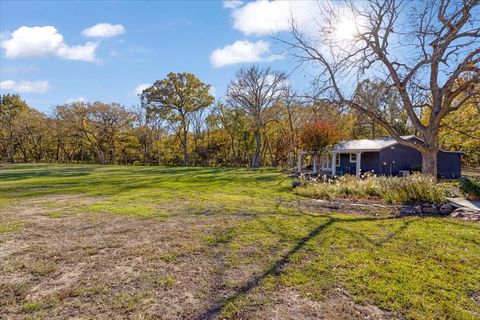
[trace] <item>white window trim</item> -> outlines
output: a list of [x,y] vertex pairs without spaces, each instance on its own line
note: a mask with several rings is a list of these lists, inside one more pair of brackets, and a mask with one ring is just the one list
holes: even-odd
[[[348,155],[350,155],[349,159],[350,163],[356,163],[357,161],[357,159],[358,157],[356,153],[351,153]],[[352,156],[355,155],[355,160],[352,160]]]
[[338,167],[340,166],[341,161],[340,154],[334,154],[335,158],[335,166]]
[[[330,154],[326,154],[321,156],[321,169],[330,170],[332,169],[332,163]],[[328,160],[326,162],[326,164],[324,160]],[[330,166],[327,165],[330,164]]]

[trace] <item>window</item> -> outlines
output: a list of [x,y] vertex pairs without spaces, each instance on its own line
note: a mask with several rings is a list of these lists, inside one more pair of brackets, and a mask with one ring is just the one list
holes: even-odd
[[332,167],[332,159],[330,154],[324,154],[326,155],[322,155],[321,160],[321,168],[324,169],[331,169]]
[[340,165],[340,156],[341,158],[340,154],[334,154],[335,158],[335,163],[338,168]]
[[350,156],[350,162],[352,163],[356,163],[357,161],[357,154],[351,153]]

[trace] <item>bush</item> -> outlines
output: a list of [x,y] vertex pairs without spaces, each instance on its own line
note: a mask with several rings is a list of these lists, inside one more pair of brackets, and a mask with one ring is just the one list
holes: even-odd
[[436,179],[431,176],[419,174],[413,174],[406,177],[386,177],[381,180],[382,188],[381,197],[389,203],[400,204],[411,204],[421,202],[426,202],[439,204],[446,202],[446,196],[445,198],[446,191],[442,186],[438,185]]
[[466,177],[462,177],[460,180],[460,189],[467,197],[468,198],[472,200],[480,200],[480,178]]
[[328,183],[318,183],[308,182],[294,189],[294,193],[303,196],[310,198],[319,199],[326,199],[330,200],[331,199],[338,196],[338,193],[336,189],[336,186]]
[[319,198],[328,199],[337,198],[370,199],[382,199],[390,203],[397,204],[410,204],[422,202],[427,202],[439,204],[445,202],[445,191],[436,181],[433,177],[420,174],[415,174],[405,177],[380,177],[371,175],[367,175],[362,179],[358,179],[353,176],[343,176],[333,180],[322,179],[316,182],[310,181],[304,183],[295,189],[293,193],[312,198]]

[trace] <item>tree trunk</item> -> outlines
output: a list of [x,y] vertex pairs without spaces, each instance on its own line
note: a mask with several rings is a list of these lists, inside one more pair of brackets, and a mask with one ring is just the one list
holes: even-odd
[[424,142],[421,149],[422,159],[422,173],[433,176],[433,177],[437,178],[437,164],[439,147],[438,144],[438,130],[430,130],[423,133]]
[[427,148],[423,149],[421,153],[422,155],[422,173],[430,175],[436,178],[437,178],[437,164],[438,148],[433,147],[435,148]]
[[183,149],[183,166],[187,167],[186,166],[188,165],[187,160],[188,155],[187,152],[187,130],[184,125],[183,132],[183,141],[182,145]]
[[99,149],[98,147],[94,147],[96,151],[97,155],[97,158],[100,164],[104,165],[105,163],[105,156],[104,152]]
[[255,168],[260,166],[261,162],[261,135],[260,131],[256,131],[255,133],[255,137],[256,147],[255,151],[252,157],[251,163],[251,167],[253,167]]
[[13,129],[11,124],[10,123],[9,130],[9,134],[7,152],[7,161],[11,163],[14,163],[14,155],[13,136]]
[[268,139],[264,139],[266,140],[265,143],[268,150],[271,162],[271,166],[273,167],[277,167],[278,164],[274,155],[271,149],[270,140]]
[[231,148],[233,156],[234,162],[237,166],[239,163],[239,159],[237,159],[237,157],[235,149],[235,142],[234,135],[229,132],[227,133],[229,134],[231,141]]
[[116,155],[115,146],[113,143],[110,150],[110,160],[112,164],[115,164],[116,162]]
[[290,142],[289,151],[290,149],[289,156],[289,167],[292,168],[295,166],[295,161],[294,159],[296,154],[297,154],[296,145],[295,132],[292,119],[291,111],[289,107],[287,107],[287,111],[289,127],[290,131]]
[[81,151],[80,160],[82,164],[84,160],[84,151],[83,140],[81,143]]
[[193,166],[197,166],[198,164],[198,145],[199,135],[198,137],[197,132],[194,131],[193,133],[194,143],[193,162]]
[[295,166],[294,159],[294,154],[293,152],[289,152],[288,157],[288,164],[289,168],[293,168]]

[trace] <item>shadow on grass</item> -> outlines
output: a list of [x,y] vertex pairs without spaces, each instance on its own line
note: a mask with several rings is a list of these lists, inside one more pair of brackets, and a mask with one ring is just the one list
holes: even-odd
[[280,259],[263,273],[251,279],[243,286],[236,290],[233,294],[222,300],[217,302],[210,308],[206,310],[195,319],[214,319],[220,313],[222,308],[227,304],[235,300],[239,297],[249,292],[256,287],[257,287],[262,280],[271,275],[279,276],[282,268],[288,261],[291,256],[303,248],[305,244],[319,234],[323,230],[332,224],[335,219],[331,218],[327,222],[317,227],[305,237],[299,240],[299,242]]
[[35,178],[54,178],[65,178],[86,176],[96,169],[90,168],[72,169],[66,168],[59,170],[39,171],[33,172],[30,170],[19,172],[0,172],[0,179],[3,181],[14,181]]
[[0,187],[0,191],[17,197],[39,195],[47,195],[57,193],[67,193],[71,192],[117,194],[133,192],[138,189],[165,188],[169,190],[195,190],[196,188],[207,189],[213,192],[220,188],[230,190],[241,186],[245,186],[242,192],[246,194],[255,193],[258,184],[264,184],[274,188],[279,193],[290,191],[283,185],[289,179],[284,177],[278,172],[272,169],[267,170],[251,171],[244,169],[194,167],[132,167],[110,166],[40,166],[16,165],[7,167],[0,171],[0,181],[12,183]]
[[[363,233],[343,228],[337,228],[341,231],[349,234],[352,238],[357,237],[370,244],[377,247],[381,247],[387,244],[396,238],[402,235],[413,222],[417,222],[417,219],[412,219],[408,220],[404,220],[401,226],[395,231],[390,233],[383,238],[376,241],[368,237]],[[403,218],[397,217],[391,217],[397,219],[401,219]],[[364,219],[367,220],[369,219]]]
[[[266,278],[270,276],[279,276],[282,270],[292,256],[304,248],[305,244],[317,236],[335,223],[347,223],[368,221],[377,220],[375,221],[395,219],[397,217],[390,217],[376,218],[366,217],[350,219],[342,219],[329,216],[325,223],[319,225],[306,236],[302,238],[285,254],[270,267],[261,274],[252,278],[248,281],[229,296],[219,301],[196,317],[197,320],[214,319],[221,313],[223,307],[229,303],[234,301],[244,295],[249,293],[255,288]],[[327,216],[322,215],[315,217],[324,218]]]
[[[385,247],[385,246],[401,237],[412,226],[416,223],[423,223],[425,219],[417,217],[400,217],[396,216],[378,217],[362,217],[348,218],[334,217],[322,214],[320,215],[304,214],[311,217],[327,219],[327,221],[317,226],[306,236],[298,240],[294,246],[261,274],[253,276],[242,286],[238,288],[230,295],[217,301],[209,308],[205,310],[194,319],[214,319],[218,317],[226,305],[234,302],[248,294],[257,287],[260,286],[263,280],[270,276],[280,276],[286,265],[290,260],[293,255],[303,249],[308,242],[335,225],[335,230],[347,233],[351,235],[353,241],[359,238],[371,245],[377,248]],[[377,240],[369,238],[365,234],[342,227],[351,223],[364,222],[386,221],[389,220],[399,220],[403,222],[399,227]],[[444,223],[455,225],[461,224],[467,229],[472,228],[478,231],[478,227],[464,224],[458,221],[450,221],[442,219]],[[280,212],[275,215],[296,216],[304,215],[302,214],[295,214],[284,212]],[[468,239],[464,237],[459,237],[463,241],[471,242],[476,245],[479,243],[476,240]],[[267,228],[269,232],[275,233],[275,230]]]

